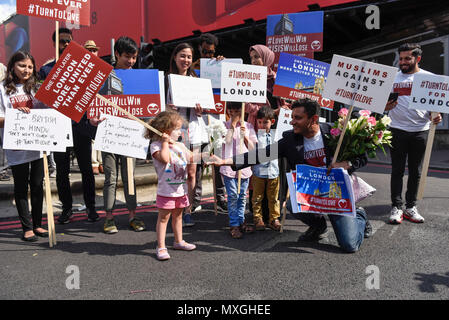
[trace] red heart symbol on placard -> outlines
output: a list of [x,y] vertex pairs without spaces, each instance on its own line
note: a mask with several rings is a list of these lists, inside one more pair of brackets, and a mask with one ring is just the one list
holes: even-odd
[[221,103],[216,103],[215,106],[216,111],[218,112],[222,112],[223,110],[223,104]]
[[153,114],[157,113],[157,112],[159,109],[158,105],[154,103],[152,103],[148,105],[147,108],[148,113]]

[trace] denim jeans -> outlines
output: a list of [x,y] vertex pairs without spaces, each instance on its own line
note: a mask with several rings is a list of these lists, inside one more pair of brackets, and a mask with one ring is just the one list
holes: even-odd
[[[367,217],[365,210],[361,206],[356,209],[356,215],[355,217],[336,215],[328,215],[329,219],[330,220],[340,248],[346,252],[352,253],[358,251],[364,239],[364,233]],[[326,223],[325,217],[321,215],[308,213],[293,213],[294,217],[300,220],[308,226],[317,228]],[[291,213],[291,203],[289,200],[287,204],[287,208]]]
[[240,194],[237,193],[238,189],[238,178],[230,178],[224,175],[223,177],[224,182],[228,196],[228,211],[230,223],[230,227],[233,227],[242,225],[245,219],[246,196],[246,192],[248,187],[249,182],[249,178],[245,179],[241,178],[241,183]]

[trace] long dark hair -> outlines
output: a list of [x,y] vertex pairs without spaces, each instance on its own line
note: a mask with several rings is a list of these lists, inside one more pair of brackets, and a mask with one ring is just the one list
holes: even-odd
[[14,67],[16,62],[22,61],[28,59],[32,60],[33,68],[33,73],[29,79],[24,83],[24,90],[27,94],[31,94],[37,91],[38,88],[37,83],[37,77],[36,66],[35,61],[33,57],[30,53],[23,51],[16,51],[10,59],[7,66],[6,76],[4,82],[4,86],[6,90],[7,95],[13,94],[17,92],[16,84],[18,84],[19,80],[17,76],[14,71]]
[[[174,50],[171,56],[170,61],[169,74],[179,74],[179,71],[176,64],[175,60],[175,56],[182,50],[187,48],[191,50],[192,54],[192,65],[193,63],[193,58],[194,50],[192,46],[190,44],[186,43],[182,43],[178,45],[177,45]],[[187,71],[187,76],[192,76],[197,77],[197,76],[193,69],[191,65]]]

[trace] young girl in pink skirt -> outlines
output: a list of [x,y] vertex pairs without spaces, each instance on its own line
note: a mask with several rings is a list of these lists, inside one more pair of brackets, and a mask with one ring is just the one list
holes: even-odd
[[159,211],[156,229],[158,245],[156,252],[157,259],[161,261],[171,259],[166,246],[165,241],[167,225],[171,215],[172,217],[172,226],[175,240],[173,245],[173,249],[191,251],[197,247],[193,244],[188,243],[183,240],[182,229],[182,213],[184,209],[190,206],[188,197],[187,178],[187,164],[194,161],[194,156],[182,143],[177,142],[181,134],[181,130],[184,119],[176,112],[170,111],[166,111],[159,114],[149,122],[151,126],[163,133],[162,137],[147,129],[146,137],[151,139],[150,151],[153,159],[153,163],[158,177],[158,182],[156,202]]

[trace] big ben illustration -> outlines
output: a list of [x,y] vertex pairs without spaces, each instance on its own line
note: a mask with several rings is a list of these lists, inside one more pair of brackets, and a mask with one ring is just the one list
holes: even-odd
[[285,35],[294,34],[294,26],[293,22],[288,16],[288,14],[283,14],[279,22],[276,24],[274,32],[274,35]]
[[329,189],[329,198],[339,198],[339,200],[342,196],[342,192],[341,189],[337,184],[335,181],[334,183],[330,184]]

